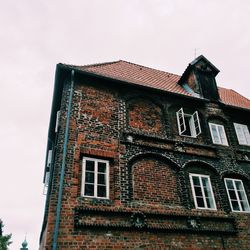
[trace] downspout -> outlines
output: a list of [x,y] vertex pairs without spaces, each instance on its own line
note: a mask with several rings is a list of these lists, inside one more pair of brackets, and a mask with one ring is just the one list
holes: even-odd
[[58,200],[56,212],[56,219],[54,231],[53,241],[52,245],[52,249],[55,250],[57,249],[57,245],[58,235],[60,220],[61,211],[62,199],[63,186],[65,171],[66,161],[67,147],[69,135],[69,129],[70,115],[72,103],[73,96],[74,80],[74,70],[72,70],[71,73],[71,80],[70,93],[68,107],[66,121],[66,125],[64,138],[63,153],[63,157],[62,161],[61,170],[60,180],[59,187]]

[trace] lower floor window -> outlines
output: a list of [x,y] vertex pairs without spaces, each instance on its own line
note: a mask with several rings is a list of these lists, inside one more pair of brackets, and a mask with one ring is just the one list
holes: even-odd
[[230,204],[232,211],[239,212],[250,212],[249,204],[242,181],[238,179],[225,178],[225,183]]
[[195,174],[190,174],[190,179],[192,190],[193,197],[194,199],[195,207],[201,209],[209,209],[216,210],[216,208],[215,201],[209,176],[205,175]]
[[82,163],[82,169],[83,173],[82,176],[82,188],[81,192],[82,196],[100,198],[109,198],[109,162],[105,160],[84,157]]

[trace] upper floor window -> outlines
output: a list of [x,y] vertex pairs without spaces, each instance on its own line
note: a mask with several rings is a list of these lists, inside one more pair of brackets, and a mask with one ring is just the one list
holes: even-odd
[[240,145],[250,145],[250,136],[249,131],[247,125],[239,124],[238,123],[234,123],[235,130],[237,135],[238,141]]
[[184,136],[197,137],[201,132],[200,122],[198,114],[198,113],[196,110],[193,114],[189,114],[185,113],[184,112],[182,107],[180,110],[176,112],[178,126],[179,132],[180,135]]
[[232,211],[239,212],[250,212],[250,209],[248,201],[243,184],[241,180],[237,179],[226,178],[224,179],[226,188]]
[[82,179],[82,188],[81,192],[82,196],[98,198],[109,198],[109,162],[105,160],[84,157],[82,163],[82,172],[83,170]]
[[211,123],[209,123],[210,130],[213,142],[215,144],[228,145],[228,143],[226,135],[224,128],[224,126],[222,125]]
[[207,175],[194,174],[190,174],[190,180],[192,189],[192,193],[194,198],[195,207],[199,209],[207,209],[216,210],[216,206],[214,196],[212,189],[212,187],[210,181],[210,177]]

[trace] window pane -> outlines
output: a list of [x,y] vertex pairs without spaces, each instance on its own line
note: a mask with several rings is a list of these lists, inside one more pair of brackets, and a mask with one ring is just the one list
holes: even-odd
[[212,193],[209,187],[209,190],[208,188],[204,188],[204,192],[206,199],[207,197],[212,198]]
[[223,127],[222,126],[218,126],[218,129],[221,141],[221,144],[225,144],[223,145],[227,144],[227,142]]
[[98,177],[98,184],[106,184],[106,177],[105,179],[106,175],[104,174],[100,174],[99,172]]
[[234,190],[229,190],[229,195],[231,200],[236,200],[237,199],[236,194]]
[[237,192],[240,200],[246,200],[246,199],[245,195],[243,191],[239,191]]
[[250,211],[249,205],[248,204],[246,200],[242,201],[241,202],[242,210],[245,211]]
[[241,182],[236,180],[235,183],[235,187],[236,185],[237,190],[243,190],[243,187]]
[[85,177],[85,182],[90,183],[94,183],[94,173],[92,172],[86,172]]
[[244,134],[242,125],[238,124],[236,125],[235,126],[237,135],[239,143],[242,144],[246,144],[245,136]]
[[85,184],[85,190],[84,195],[89,196],[94,196],[94,185],[90,184]]
[[200,186],[200,184],[199,177],[195,176],[192,176],[194,186],[195,185],[196,186]]
[[234,200],[231,201],[232,205],[234,211],[240,211],[240,208],[238,202]]
[[98,172],[105,173],[106,173],[106,163],[100,162],[98,162]]
[[227,188],[230,189],[234,189],[233,182],[232,180],[226,180]]
[[197,196],[197,203],[198,207],[202,208],[206,207],[205,206],[203,199],[204,198],[198,198]]
[[215,205],[213,200],[212,197],[208,197],[210,198],[206,198],[206,200],[208,208],[215,208]]
[[196,197],[197,196],[202,197],[202,194],[201,187],[194,187]]
[[180,125],[180,130],[183,131],[185,130],[185,124],[183,123],[181,124]]
[[248,128],[246,125],[244,125],[243,130],[245,138],[245,143],[249,145],[250,145],[250,136]]
[[209,189],[208,178],[206,177],[202,177],[202,182],[203,186]]
[[89,171],[94,171],[94,161],[86,160],[86,170]]
[[97,196],[100,197],[106,197],[106,186],[97,186]]
[[192,135],[191,130],[191,122],[192,124],[191,120],[191,116],[190,115],[186,115],[185,113],[184,118],[186,126],[186,129],[183,133],[183,135],[191,136]]
[[215,125],[211,125],[212,131],[213,136],[215,144],[216,143],[220,143],[220,139]]

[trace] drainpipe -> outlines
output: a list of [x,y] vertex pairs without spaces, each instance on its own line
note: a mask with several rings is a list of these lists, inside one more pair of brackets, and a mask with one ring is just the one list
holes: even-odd
[[70,115],[72,103],[73,94],[74,80],[74,70],[72,70],[71,73],[71,83],[69,100],[67,114],[66,121],[66,125],[64,139],[63,152],[63,156],[61,168],[60,180],[59,187],[58,200],[56,212],[56,219],[54,231],[53,241],[52,245],[52,249],[55,250],[57,249],[57,245],[58,233],[59,228],[61,211],[62,199],[63,186],[65,171],[66,161],[67,147],[69,135],[69,129]]

